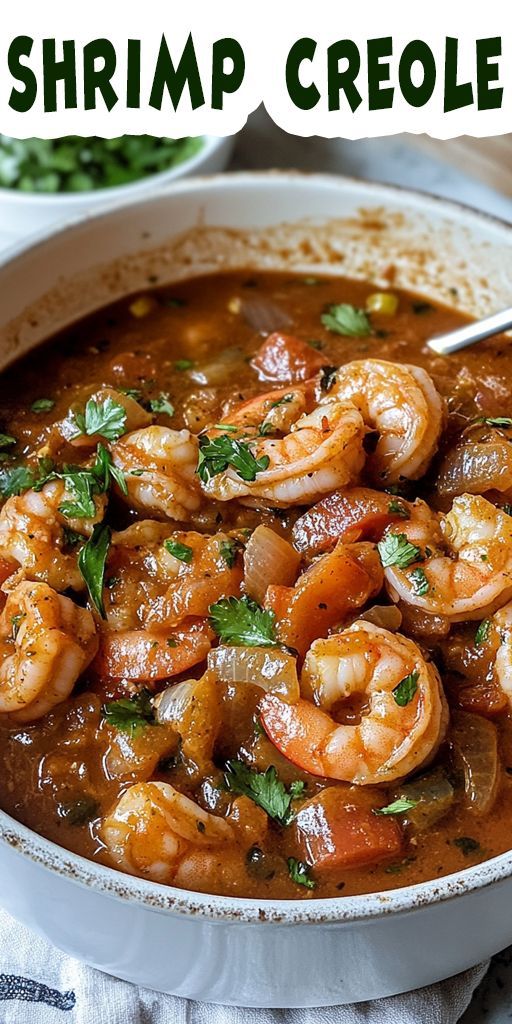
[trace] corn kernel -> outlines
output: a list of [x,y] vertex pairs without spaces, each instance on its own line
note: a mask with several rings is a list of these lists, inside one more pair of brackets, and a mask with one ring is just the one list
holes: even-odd
[[142,318],[150,314],[154,309],[156,305],[156,300],[152,297],[147,295],[145,296],[141,296],[135,299],[129,306],[129,310],[132,315],[137,318]]
[[229,312],[236,315],[240,313],[241,309],[241,301],[239,297],[234,297],[229,300],[227,307]]
[[378,292],[368,296],[366,300],[366,312],[392,316],[397,312],[399,301],[397,296],[392,293],[386,293]]

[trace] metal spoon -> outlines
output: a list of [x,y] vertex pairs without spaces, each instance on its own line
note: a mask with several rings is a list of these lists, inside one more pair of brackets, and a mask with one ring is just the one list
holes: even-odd
[[474,344],[479,341],[512,328],[512,306],[501,311],[457,329],[434,337],[428,340],[427,344],[430,349],[441,355],[447,355]]

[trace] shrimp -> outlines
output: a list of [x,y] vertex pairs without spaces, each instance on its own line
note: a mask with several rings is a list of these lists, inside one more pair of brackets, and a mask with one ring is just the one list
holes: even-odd
[[87,610],[79,607],[68,598],[59,595],[46,584],[21,582],[9,596],[0,620],[0,642],[2,650],[2,661],[0,669],[0,712],[19,722],[31,722],[40,718],[69,697],[76,681],[94,657],[98,643],[93,615]]
[[180,628],[172,631],[160,628],[111,631],[106,629],[101,635],[99,650],[93,667],[99,674],[112,679],[124,679],[137,683],[153,683],[186,671],[205,660],[211,648],[213,633],[205,619],[190,619],[184,621]]
[[370,476],[379,481],[396,482],[401,478],[418,479],[424,474],[437,448],[444,420],[444,403],[427,372],[419,367],[373,359],[352,361],[337,370],[333,385],[325,396],[319,399],[322,407],[334,400],[352,404],[359,410],[366,426],[377,431],[379,436],[375,450],[368,458],[366,465]]
[[221,434],[224,421],[231,427],[235,426],[241,430],[248,430],[252,427],[257,428],[261,434],[276,432],[288,433],[301,415],[311,411],[314,395],[313,385],[311,381],[309,387],[305,384],[283,387],[265,393],[233,406],[229,403],[225,406],[218,429]]
[[432,615],[440,615],[452,622],[479,619],[501,607],[512,597],[512,518],[481,496],[465,494],[454,498],[451,511],[444,515],[435,515],[422,500],[408,505],[410,518],[388,528],[384,540],[379,546],[381,553],[389,552],[390,537],[396,533],[416,549],[402,549],[407,561],[405,567],[400,567],[400,560],[391,563],[384,558],[386,586],[394,602],[403,601]]
[[241,558],[237,557],[238,544],[224,532],[211,536],[191,531],[171,532],[169,524],[145,520],[133,524],[123,531],[114,534],[108,562],[109,583],[105,597],[105,603],[108,628],[116,630],[145,627],[173,628],[188,616],[208,616],[210,605],[224,596],[239,596],[243,573]]
[[364,464],[363,440],[366,432],[362,417],[355,407],[336,401],[332,401],[316,408],[313,412],[299,417],[285,437],[276,439],[265,437],[255,438],[248,444],[255,460],[268,460],[267,467],[258,471],[254,481],[246,481],[232,466],[218,473],[202,484],[207,495],[222,501],[238,498],[261,499],[275,506],[284,506],[306,504],[357,478]]
[[[316,703],[303,699],[292,705],[287,705],[274,695],[266,695],[261,705],[261,722],[270,740],[284,756],[304,770],[312,774],[360,785],[371,785],[399,780],[417,770],[434,755],[446,731],[448,711],[439,676],[435,667],[426,661],[415,643],[401,635],[391,633],[366,621],[358,620],[341,633],[314,642],[306,655],[301,678],[302,688]],[[365,700],[357,724],[338,724],[328,712],[343,702],[350,708],[359,699]]]
[[114,464],[124,472],[128,493],[125,497],[130,506],[142,512],[150,512],[168,519],[185,520],[200,508],[201,500],[200,488],[195,475],[197,463],[197,439],[187,430],[178,431],[161,426],[151,426],[127,434],[111,446]]
[[166,884],[172,883],[182,863],[188,855],[199,850],[205,851],[228,844],[234,839],[233,829],[227,821],[204,810],[169,784],[162,782],[147,782],[133,785],[124,793],[115,807],[104,820],[101,831],[103,841],[114,864],[129,873]]
[[512,604],[508,604],[493,615],[493,625],[498,634],[500,643],[495,656],[494,669],[499,686],[507,699],[510,707],[512,708]]
[[63,481],[57,480],[45,485],[40,492],[29,490],[19,496],[10,497],[0,511],[0,557],[11,560],[20,568],[13,578],[16,583],[21,579],[38,580],[46,583],[58,592],[69,588],[79,591],[83,589],[84,583],[77,566],[76,554],[65,552],[66,538],[64,526],[85,536],[91,535],[95,523],[102,520],[107,499],[105,495],[96,495],[94,499],[96,515],[89,519],[67,519],[60,510],[65,499],[75,500],[67,491]]

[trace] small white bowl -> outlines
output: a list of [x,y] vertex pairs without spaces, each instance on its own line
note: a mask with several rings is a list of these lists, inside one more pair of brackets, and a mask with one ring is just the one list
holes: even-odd
[[229,161],[235,141],[235,137],[204,136],[201,148],[192,156],[164,171],[150,175],[130,184],[81,192],[46,194],[34,192],[25,192],[9,188],[0,188],[0,229],[3,241],[10,242],[52,226],[62,226],[78,218],[99,212],[123,199],[137,198],[148,192],[161,192],[166,186],[177,179],[187,177],[193,174],[209,174],[224,170]]

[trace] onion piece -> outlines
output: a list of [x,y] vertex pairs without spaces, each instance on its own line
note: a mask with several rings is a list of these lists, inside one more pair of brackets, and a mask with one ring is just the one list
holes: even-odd
[[197,684],[197,680],[188,680],[170,686],[154,698],[152,702],[155,712],[156,719],[159,724],[168,723],[176,723],[180,722],[193,696],[194,690]]
[[487,814],[495,800],[499,777],[499,760],[496,728],[493,723],[479,715],[467,712],[457,711],[452,714],[451,736],[454,765],[463,777],[466,802],[469,808],[478,816]]
[[408,809],[403,821],[415,832],[423,832],[430,828],[449,811],[455,801],[455,791],[442,768],[436,768],[411,782],[403,784],[393,795],[395,799],[406,799],[414,802],[415,806]]
[[371,623],[381,628],[383,628],[391,632],[396,632],[400,629],[403,617],[401,612],[396,605],[374,605],[359,615],[358,618]]
[[292,323],[291,318],[285,310],[274,302],[267,299],[259,298],[252,298],[250,299],[242,299],[240,310],[243,317],[248,325],[257,332],[263,334],[268,334],[288,326]]
[[208,669],[214,672],[220,681],[228,683],[247,683],[255,685],[268,692],[279,695],[286,703],[295,703],[300,698],[300,690],[297,673],[296,660],[292,655],[279,649],[258,649],[243,647],[221,646],[209,652],[208,659]]
[[465,493],[480,494],[493,489],[503,492],[512,487],[512,445],[506,441],[497,440],[490,442],[471,442],[454,448],[448,452],[441,465],[437,481],[437,491],[441,496],[452,497]]
[[246,546],[244,554],[244,579],[245,589],[250,597],[263,604],[268,586],[272,585],[289,586],[293,585],[296,579],[300,563],[300,557],[291,544],[270,528],[260,524],[252,534]]

